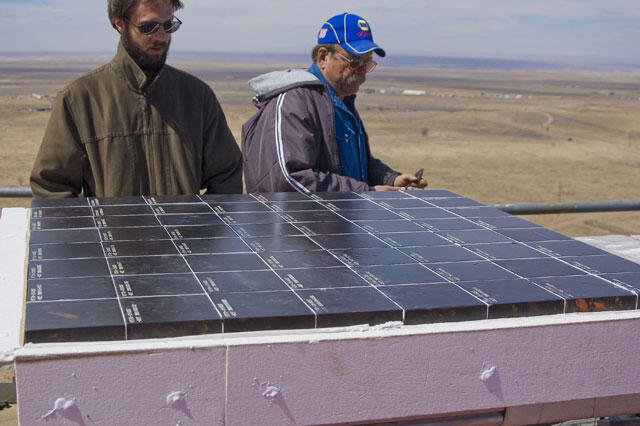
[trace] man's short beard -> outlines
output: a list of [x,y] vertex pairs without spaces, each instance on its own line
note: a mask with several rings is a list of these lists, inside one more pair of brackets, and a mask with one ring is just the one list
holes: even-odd
[[144,71],[153,71],[158,72],[164,66],[168,53],[170,41],[167,44],[167,49],[161,57],[157,58],[153,58],[149,56],[144,52],[142,50],[129,35],[129,26],[121,33],[121,39],[123,46],[138,66]]
[[345,79],[345,83],[349,85],[355,83],[363,84],[366,80],[366,79],[365,75],[357,74],[352,74]]

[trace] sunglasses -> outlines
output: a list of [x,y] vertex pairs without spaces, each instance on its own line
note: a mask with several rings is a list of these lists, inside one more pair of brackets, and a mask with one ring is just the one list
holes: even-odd
[[140,25],[136,25],[128,21],[140,31],[144,35],[150,35],[156,33],[161,26],[165,33],[173,33],[177,31],[183,22],[178,18],[174,16],[171,19],[163,23],[153,22],[146,22]]
[[338,52],[334,52],[338,55],[346,62],[351,69],[355,70],[364,68],[366,73],[370,72],[377,66],[377,62],[370,60],[365,60],[359,59],[349,58]]

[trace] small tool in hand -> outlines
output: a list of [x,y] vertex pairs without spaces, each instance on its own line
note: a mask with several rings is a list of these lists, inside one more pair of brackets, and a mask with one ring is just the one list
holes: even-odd
[[418,181],[423,178],[422,177],[424,172],[424,168],[421,168],[414,174]]

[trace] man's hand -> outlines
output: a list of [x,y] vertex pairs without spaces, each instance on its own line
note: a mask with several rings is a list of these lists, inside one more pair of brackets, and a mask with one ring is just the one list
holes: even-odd
[[425,188],[428,184],[425,179],[416,177],[414,174],[402,174],[397,176],[394,182],[394,187],[405,188],[412,188],[421,189]]

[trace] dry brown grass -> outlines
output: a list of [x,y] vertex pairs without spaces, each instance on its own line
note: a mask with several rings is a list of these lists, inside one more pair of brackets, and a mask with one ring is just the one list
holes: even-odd
[[[423,166],[431,188],[445,188],[488,204],[501,203],[589,201],[640,199],[640,75],[627,73],[522,71],[440,70],[378,67],[363,87],[376,93],[361,92],[357,104],[370,136],[374,154],[396,169],[412,173]],[[3,62],[0,57],[0,167],[0,186],[24,186],[28,184],[28,175],[49,115],[35,108],[48,106],[51,98],[66,82],[97,65],[90,63]],[[251,103],[252,93],[245,81],[252,76],[281,67],[259,64],[179,64],[210,83],[218,95],[232,130],[239,142],[241,125],[255,110]],[[568,235],[640,234],[640,212],[610,213],[532,216],[528,219]],[[0,206],[27,206],[28,200],[0,199]],[[425,96],[401,95],[404,89],[425,90]],[[378,94],[379,89],[393,89],[395,94]],[[44,95],[37,100],[31,93]]]

